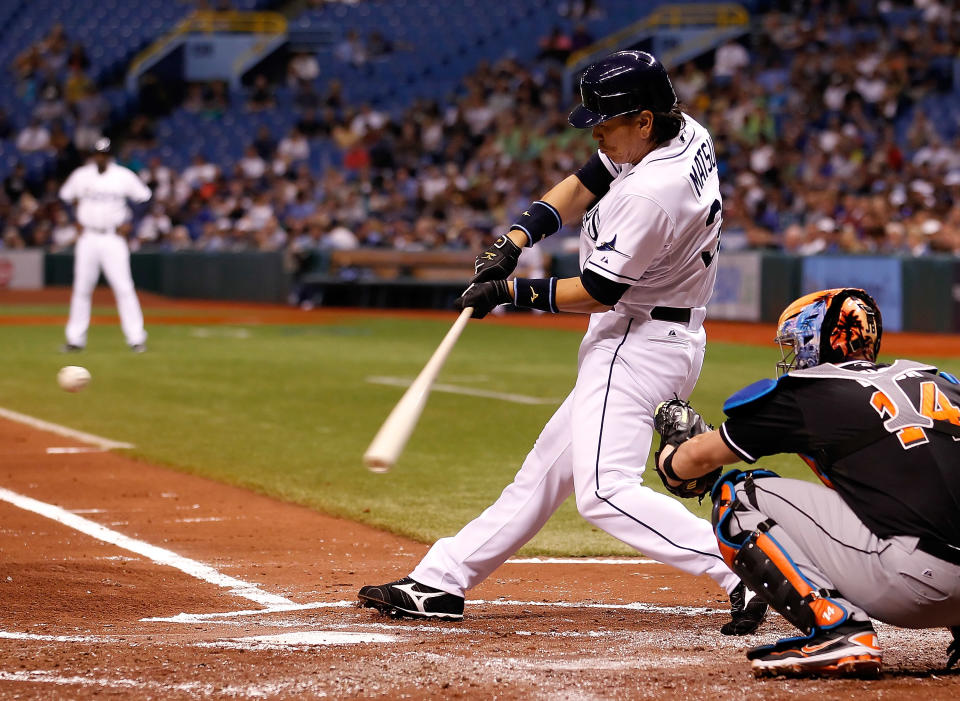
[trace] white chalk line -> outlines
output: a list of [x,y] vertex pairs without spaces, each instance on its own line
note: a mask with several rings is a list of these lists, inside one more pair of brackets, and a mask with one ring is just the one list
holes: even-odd
[[96,446],[104,450],[121,449],[130,449],[135,447],[133,444],[115,441],[95,435],[50,422],[4,408],[0,406],[0,417],[38,429],[50,432]]
[[223,338],[246,339],[250,338],[251,334],[249,330],[245,328],[218,328],[216,329],[204,327],[195,327],[190,332],[190,336],[198,338]]
[[82,454],[106,452],[105,448],[97,447],[49,447],[45,449],[47,454]]
[[0,639],[32,641],[67,642],[90,643],[102,643],[117,642],[117,638],[110,636],[59,635],[52,635],[36,634],[4,631],[0,631]]
[[283,597],[263,591],[255,585],[223,574],[212,567],[173,552],[130,537],[72,513],[60,507],[30,498],[0,487],[0,500],[47,518],[97,539],[143,556],[158,564],[172,567],[198,579],[230,590],[232,594],[265,606],[289,605],[294,603]]
[[392,634],[349,631],[318,630],[320,631],[302,631],[270,635],[252,636],[205,642],[194,643],[195,647],[207,648],[256,650],[271,649],[282,649],[302,647],[397,642],[400,638]]
[[283,605],[273,605],[262,609],[250,610],[242,610],[227,612],[218,612],[202,614],[181,613],[171,617],[154,617],[139,619],[142,622],[192,623],[222,619],[275,614],[325,608],[347,608],[355,606],[356,601],[341,601],[337,602],[314,602],[303,604],[290,603]]
[[[466,600],[465,605],[505,606],[535,608],[594,609],[636,611],[649,613],[670,614],[693,616],[702,615],[728,615],[729,611],[704,607],[670,606],[640,602],[633,602],[625,604],[614,604],[579,602],[565,602],[529,601],[499,599],[495,600]],[[183,613],[168,617],[141,618],[140,622],[157,622],[191,624],[241,617],[260,616],[317,609],[338,608],[350,608],[356,605],[355,600],[343,600],[332,602],[315,602],[266,607],[262,609],[197,614]]]
[[214,696],[218,698],[250,697],[255,698],[271,698],[279,695],[294,696],[311,696],[314,691],[318,689],[312,682],[306,682],[302,679],[296,680],[286,680],[265,684],[238,685],[207,682],[163,682],[122,678],[91,677],[75,675],[71,676],[45,671],[28,671],[6,672],[0,671],[0,681],[24,682],[60,686],[73,686],[115,689],[131,689],[158,692],[161,699],[173,692],[184,692],[194,696]]
[[542,558],[534,557],[532,558],[520,558],[507,560],[505,564],[590,564],[613,565],[625,565],[629,566],[638,565],[662,564],[657,561],[649,559],[631,558],[624,559],[602,558]]
[[[441,383],[437,383],[432,386],[432,391],[495,399],[521,404],[534,405],[556,404],[560,401],[555,398],[541,398],[509,393],[505,393]],[[372,376],[365,379],[369,383],[401,387],[409,387],[413,380],[398,377],[380,376]]]

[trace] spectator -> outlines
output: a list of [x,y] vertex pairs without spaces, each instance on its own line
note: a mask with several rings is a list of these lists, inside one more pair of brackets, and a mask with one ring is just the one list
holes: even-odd
[[367,42],[367,48],[369,57],[373,59],[383,58],[393,53],[395,49],[394,44],[379,31],[373,31],[369,36]]
[[674,87],[680,101],[684,104],[693,107],[698,97],[704,94],[708,81],[707,76],[699,69],[694,61],[687,61],[680,69],[677,76],[673,80]]
[[55,210],[54,218],[54,222],[51,234],[50,248],[51,252],[59,252],[68,249],[74,245],[78,237],[79,233],[77,226],[70,218],[68,214],[63,208],[58,206]]
[[326,92],[323,99],[323,106],[332,110],[337,114],[344,109],[345,103],[342,91],[342,84],[340,80],[336,79],[331,79],[328,83]]
[[372,131],[377,131],[385,127],[387,123],[387,116],[379,111],[374,110],[369,103],[364,103],[360,108],[359,112],[351,119],[349,127],[351,132],[358,138],[362,138]]
[[262,125],[257,130],[253,144],[259,156],[265,161],[272,161],[276,147],[276,143],[268,127]]
[[713,74],[714,79],[722,85],[728,84],[733,78],[737,74],[750,63],[750,59],[747,50],[735,40],[731,40],[718,48],[715,55]]
[[138,95],[139,108],[143,114],[150,118],[156,118],[166,114],[170,111],[171,103],[171,98],[163,82],[153,72],[148,72],[140,79]]
[[67,107],[58,87],[55,85],[47,85],[41,93],[40,99],[34,108],[33,115],[37,120],[46,123],[56,120],[61,119],[66,115]]
[[367,48],[358,33],[355,29],[349,29],[341,41],[334,46],[334,54],[335,58],[343,63],[351,65],[355,67],[361,67],[366,64],[368,57]]
[[329,230],[323,238],[323,247],[334,250],[351,250],[359,247],[359,242],[355,234],[348,228],[337,221],[333,221]]
[[172,220],[167,214],[162,203],[154,201],[148,212],[141,220],[137,227],[135,240],[139,247],[159,245],[172,230]]
[[190,190],[196,190],[207,184],[212,183],[218,177],[219,171],[218,167],[205,159],[203,155],[198,153],[194,155],[192,163],[189,167],[184,170],[181,176],[181,180],[185,183]]
[[221,81],[214,81],[208,85],[207,90],[204,95],[203,105],[201,113],[208,118],[214,120],[220,119],[230,106],[230,99],[227,85]]
[[312,83],[318,79],[320,74],[320,65],[315,54],[310,52],[298,52],[293,55],[288,65],[288,83],[292,86],[296,86],[301,83]]
[[22,162],[17,162],[12,172],[3,180],[3,188],[6,195],[11,203],[17,204],[23,194],[29,192],[29,186],[27,178],[26,169]]
[[72,106],[85,97],[90,94],[96,92],[96,88],[95,84],[92,80],[84,71],[75,68],[71,68],[68,73],[64,86],[64,96],[66,103]]
[[274,108],[276,103],[273,92],[265,75],[259,73],[255,79],[247,103],[247,109],[254,111],[259,111]]
[[287,135],[279,143],[277,149],[277,156],[287,164],[299,161],[304,161],[309,158],[310,148],[308,141],[300,130],[294,126]]
[[296,88],[293,99],[294,105],[298,111],[316,110],[320,108],[322,104],[322,99],[312,82],[305,82],[301,81]]
[[328,136],[330,132],[329,121],[318,116],[316,110],[312,109],[306,109],[296,124],[297,129],[305,136],[309,139],[313,139],[324,136]]
[[250,180],[255,180],[264,176],[267,169],[267,165],[263,158],[259,155],[255,146],[252,144],[246,148],[243,158],[238,162],[238,166],[243,177]]
[[28,126],[21,131],[16,140],[16,146],[21,152],[28,153],[46,151],[50,149],[51,145],[51,138],[50,131],[43,125],[39,119],[33,117]]
[[572,49],[572,40],[570,36],[565,33],[559,25],[554,25],[549,34],[539,40],[538,44],[539,48],[538,59],[556,61],[561,63],[565,62]]
[[172,170],[164,165],[158,157],[152,157],[149,162],[148,166],[139,172],[139,176],[144,183],[152,190],[155,202],[167,202],[172,197],[173,193],[174,175]]
[[127,132],[127,141],[129,145],[135,148],[152,148],[155,144],[155,132],[150,119],[143,113],[137,115],[132,119]]
[[63,181],[74,170],[82,164],[80,155],[60,122],[55,122],[50,133],[50,146],[55,155],[55,162],[54,171],[57,178]]

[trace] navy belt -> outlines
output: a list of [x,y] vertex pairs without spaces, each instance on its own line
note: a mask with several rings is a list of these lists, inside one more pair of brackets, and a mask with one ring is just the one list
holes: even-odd
[[85,232],[89,232],[103,234],[110,234],[115,232],[115,229],[96,227],[89,227],[85,226],[81,228]]
[[917,549],[940,559],[951,563],[960,566],[960,548],[946,544],[936,540],[921,538],[917,544]]
[[691,316],[691,308],[680,308],[657,306],[651,310],[650,315],[652,319],[662,321],[684,323],[689,323]]

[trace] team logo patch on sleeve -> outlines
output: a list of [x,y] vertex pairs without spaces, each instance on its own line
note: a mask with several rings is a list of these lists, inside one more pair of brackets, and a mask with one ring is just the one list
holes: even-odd
[[609,240],[598,244],[596,249],[597,251],[610,252],[617,254],[624,258],[629,259],[632,257],[616,249],[616,245],[617,235],[615,235]]

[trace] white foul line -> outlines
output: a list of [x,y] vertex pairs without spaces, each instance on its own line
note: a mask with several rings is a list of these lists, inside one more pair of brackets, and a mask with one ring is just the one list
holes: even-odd
[[87,446],[85,447],[50,447],[46,448],[46,454],[82,454],[104,452],[104,449],[94,446]]
[[[433,391],[450,393],[494,399],[529,405],[556,404],[560,400],[553,398],[541,398],[509,393],[503,393],[448,384],[437,383],[432,386]],[[365,379],[369,383],[401,387],[411,386],[412,380],[402,378],[385,376],[372,376]]]
[[129,443],[115,441],[60,425],[7,409],[0,407],[0,417],[30,426],[37,429],[51,432],[99,447],[104,450],[121,449],[128,449],[136,447]]
[[223,574],[209,566],[179,555],[172,551],[132,538],[56,506],[30,498],[0,487],[0,499],[20,508],[48,518],[97,539],[141,555],[158,564],[172,567],[203,581],[229,589],[231,594],[250,600],[265,606],[276,606],[295,605],[289,599],[260,590],[257,586]]

